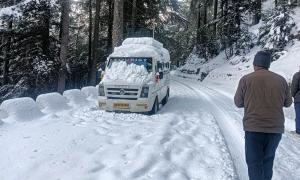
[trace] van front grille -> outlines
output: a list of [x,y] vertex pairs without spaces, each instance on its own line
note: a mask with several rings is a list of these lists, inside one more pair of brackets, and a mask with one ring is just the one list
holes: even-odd
[[131,88],[122,88],[108,87],[106,90],[107,95],[108,99],[120,99],[133,100],[137,100],[139,91],[139,89]]

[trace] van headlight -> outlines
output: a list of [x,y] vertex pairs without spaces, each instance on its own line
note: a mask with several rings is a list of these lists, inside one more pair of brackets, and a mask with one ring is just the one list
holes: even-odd
[[103,85],[99,85],[98,91],[98,95],[101,96],[105,96],[105,92],[104,87]]
[[149,87],[148,86],[144,86],[142,89],[140,97],[143,98],[148,98],[149,91]]

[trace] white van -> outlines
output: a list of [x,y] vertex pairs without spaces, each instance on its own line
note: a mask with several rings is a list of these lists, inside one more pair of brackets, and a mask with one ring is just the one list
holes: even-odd
[[170,57],[169,52],[165,49],[161,43],[151,38],[129,38],[124,41],[120,47],[116,47],[113,52],[108,58],[104,75],[102,80],[99,85],[98,103],[100,108],[107,111],[136,112],[146,112],[150,114],[155,114],[159,109],[160,104],[164,105],[168,102],[170,90]]

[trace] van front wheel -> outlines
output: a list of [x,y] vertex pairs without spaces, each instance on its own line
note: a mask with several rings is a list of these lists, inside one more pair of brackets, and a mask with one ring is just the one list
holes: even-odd
[[166,105],[169,99],[169,90],[168,88],[167,93],[163,100],[162,99],[162,104],[163,106]]
[[151,110],[151,111],[148,112],[149,115],[153,115],[157,113],[159,109],[159,107],[158,98],[156,97],[155,101]]

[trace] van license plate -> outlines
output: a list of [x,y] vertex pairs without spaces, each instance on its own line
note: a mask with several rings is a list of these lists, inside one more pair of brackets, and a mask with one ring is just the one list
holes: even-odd
[[129,104],[123,103],[114,103],[113,107],[117,109],[129,109]]

